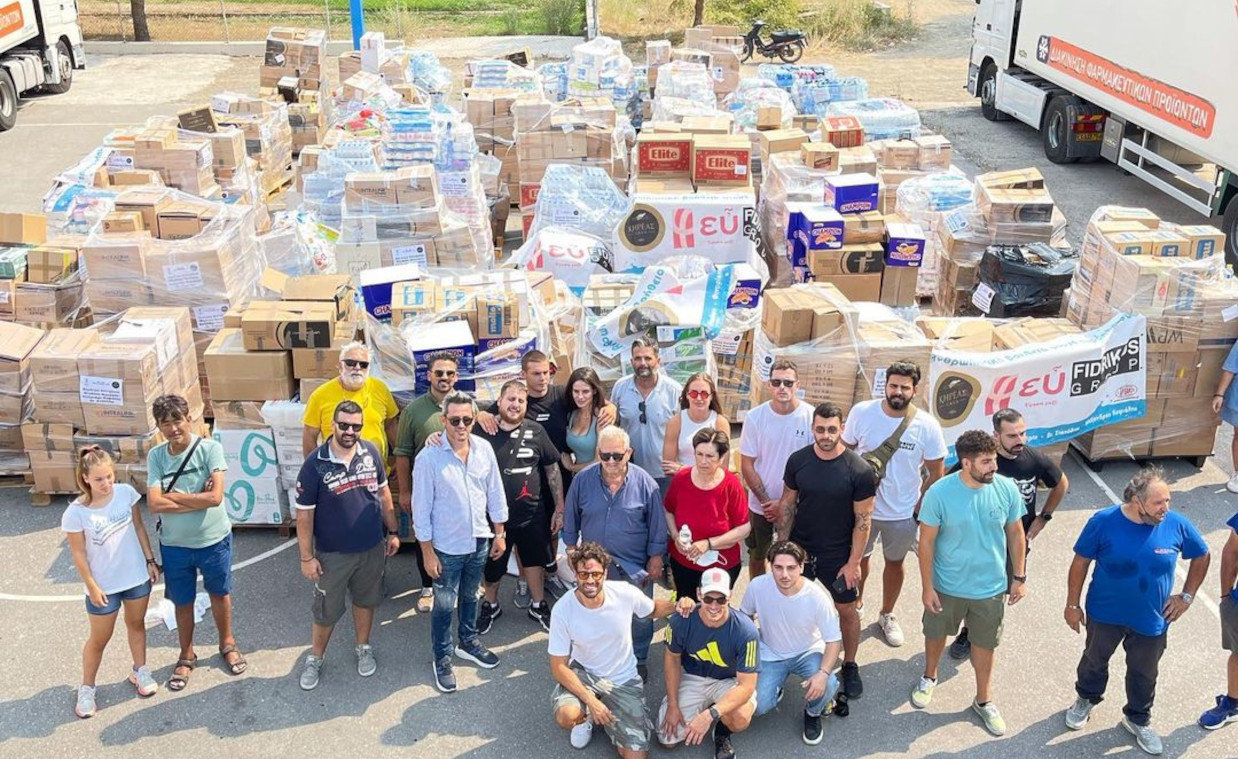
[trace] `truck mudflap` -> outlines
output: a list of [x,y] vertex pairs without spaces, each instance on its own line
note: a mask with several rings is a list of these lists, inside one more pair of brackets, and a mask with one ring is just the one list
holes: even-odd
[[72,46],[73,68],[77,70],[84,70],[87,65],[86,52],[83,44],[79,43]]
[[979,81],[980,69],[979,64],[974,63],[969,63],[966,87],[966,91],[974,97],[979,97]]

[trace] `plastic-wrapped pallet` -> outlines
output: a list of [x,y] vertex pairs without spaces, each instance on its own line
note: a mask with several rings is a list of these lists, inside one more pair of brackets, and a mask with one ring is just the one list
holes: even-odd
[[534,208],[535,217],[529,232],[535,232],[546,226],[567,227],[607,240],[630,211],[632,204],[605,170],[596,167],[553,164],[547,168]]
[[[24,475],[30,470],[30,456],[25,452],[20,425],[32,417],[34,408],[31,396],[31,374],[29,370],[29,356],[43,338],[45,331],[32,327],[0,321],[0,345],[4,346],[0,351],[0,475]],[[0,288],[5,287],[5,283],[0,281]]]
[[826,180],[838,174],[837,170],[815,169],[806,167],[798,153],[775,153],[764,168],[758,207],[761,231],[769,258],[765,262],[770,268],[773,286],[780,287],[790,284],[792,277],[790,265],[791,248],[788,236],[791,232],[789,204],[800,203],[820,203],[824,197]]
[[862,123],[868,140],[909,138],[920,136],[921,123],[918,111],[899,100],[891,98],[872,98],[868,99],[832,102],[826,111],[826,116],[854,116]]
[[627,104],[636,93],[631,71],[632,62],[623,51],[621,42],[603,35],[589,41],[579,44],[573,48],[568,66],[568,97],[604,97],[612,101],[618,109],[626,111]]
[[279,467],[278,476],[281,488],[285,490],[294,489],[299,471],[305,458],[302,452],[302,438],[303,422],[306,406],[305,402],[290,400],[266,401],[261,407],[261,415],[272,435],[276,458]]
[[449,69],[443,66],[437,57],[433,53],[426,51],[412,51],[409,56],[409,77],[412,84],[435,98],[441,98],[446,96],[450,93],[452,85],[452,75]]
[[550,164],[567,164],[602,168],[616,183],[626,183],[628,174],[628,144],[636,138],[627,118],[619,115],[611,101],[599,98],[568,99],[558,104],[541,101],[519,101],[514,104],[516,146],[519,160],[521,208],[530,207],[542,183],[543,176]]
[[690,61],[672,61],[658,68],[655,103],[658,97],[680,98],[715,107],[718,102],[713,90],[713,83],[704,64]]
[[531,93],[540,92],[541,82],[537,72],[502,59],[471,60],[466,67],[472,79],[468,87],[472,90],[514,90]]
[[791,95],[799,112],[819,116],[829,115],[829,106],[834,103],[863,100],[868,97],[868,81],[860,77],[842,77],[822,75],[810,69],[799,68],[795,73],[794,83],[791,88]]
[[795,106],[788,94],[768,80],[762,78],[744,79],[736,91],[726,96],[723,102],[723,110],[731,113],[737,126],[746,131],[752,131],[758,129],[758,114],[766,109],[776,109],[779,114],[777,129],[790,127],[793,118],[796,114]]
[[375,172],[379,170],[378,158],[375,143],[361,140],[344,140],[332,148],[325,149],[317,154],[314,170],[303,174],[302,194],[302,208],[313,213],[327,225],[338,230],[340,226],[343,206],[345,180],[348,174],[356,172]]
[[545,97],[552,102],[560,102],[568,97],[568,63],[561,61],[545,63],[539,66],[537,70]]
[[[943,250],[939,235],[939,230],[959,217],[949,217],[950,213],[973,202],[974,194],[972,183],[961,171],[952,168],[949,172],[940,172],[910,179],[900,184],[897,191],[896,214],[918,224],[926,232],[926,247],[917,280],[917,294],[929,296],[938,292],[939,273],[943,266],[942,257],[950,259],[955,251]],[[978,264],[979,256],[974,258],[956,259],[970,265]]]
[[219,124],[237,126],[244,132],[247,153],[258,161],[261,187],[269,196],[291,182],[295,171],[292,152],[292,134],[286,104],[263,100],[240,94],[225,92],[211,97],[211,107]]
[[277,214],[270,231],[257,239],[266,265],[291,277],[318,274],[331,274],[336,272],[335,244],[338,239],[338,231],[323,224],[315,214],[303,208],[294,211]]

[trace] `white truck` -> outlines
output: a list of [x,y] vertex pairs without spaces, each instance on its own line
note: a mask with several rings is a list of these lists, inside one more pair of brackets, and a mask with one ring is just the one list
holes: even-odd
[[1238,4],[1233,0],[1186,0],[1181,4],[1159,0],[976,0],[967,90],[979,99],[984,117],[994,122],[1013,118],[1041,130],[1045,155],[1054,163],[1107,159],[1204,215],[1222,217],[1219,225],[1228,235],[1227,258],[1238,264],[1238,152],[1238,43]]
[[82,34],[79,24],[76,0],[0,0],[0,132],[11,129],[16,122],[19,98],[25,93],[40,89],[45,92],[64,93],[71,87],[74,69],[85,69],[86,62]]

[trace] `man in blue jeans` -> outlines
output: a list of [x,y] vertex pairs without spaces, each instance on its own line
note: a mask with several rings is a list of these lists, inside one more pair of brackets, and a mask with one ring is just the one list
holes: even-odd
[[508,507],[498,465],[491,445],[471,432],[479,414],[475,400],[465,393],[454,391],[444,397],[441,408],[445,433],[439,445],[426,445],[416,457],[413,472],[413,522],[426,571],[434,581],[434,603],[432,613],[433,671],[436,687],[443,693],[456,691],[457,685],[451,658],[453,652],[451,622],[453,607],[458,607],[458,642],[453,654],[488,669],[498,666],[499,658],[479,643],[477,624],[479,589],[487,557],[497,558],[505,553]]
[[756,619],[759,629],[760,662],[758,671],[756,717],[774,710],[780,700],[784,682],[792,673],[806,681],[802,739],[807,745],[818,745],[823,738],[822,715],[840,687],[836,677],[830,674],[838,663],[842,647],[842,635],[837,612],[831,599],[820,585],[809,581],[802,575],[807,557],[803,548],[791,541],[779,541],[770,546],[767,556],[771,571],[752,580],[743,596],[740,611]]
[[231,577],[232,551],[231,523],[223,503],[226,464],[222,447],[217,441],[193,434],[188,401],[177,395],[163,395],[154,400],[152,414],[165,441],[148,452],[147,508],[159,517],[160,550],[165,574],[165,595],[175,606],[180,653],[167,687],[175,692],[185,688],[198,659],[193,647],[195,622],[193,609],[199,573],[211,600],[212,612],[219,635],[219,649],[228,671],[237,676],[247,669],[247,662],[238,650],[232,631]]

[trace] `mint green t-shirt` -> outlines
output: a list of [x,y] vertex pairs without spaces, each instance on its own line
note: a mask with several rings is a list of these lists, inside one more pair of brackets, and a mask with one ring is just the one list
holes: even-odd
[[974,489],[965,484],[959,472],[944,477],[932,485],[925,494],[919,516],[921,524],[938,528],[934,551],[933,577],[935,588],[938,592],[959,598],[975,600],[990,598],[1006,592],[1007,587],[1007,541],[1005,531],[1007,525],[1020,520],[1025,511],[1021,494],[1013,480],[1002,475],[995,475],[993,483]]
[[[214,507],[181,514],[162,514],[161,545],[195,549],[211,546],[227,537],[231,531],[231,522],[227,515],[226,506],[222,503]],[[171,492],[190,494],[202,492],[213,472],[228,470],[222,446],[214,440],[203,437]],[[148,455],[148,487],[160,487],[165,493],[189,449],[177,456],[171,456],[166,442],[151,450]],[[194,436],[190,443],[190,448],[198,437]]]

